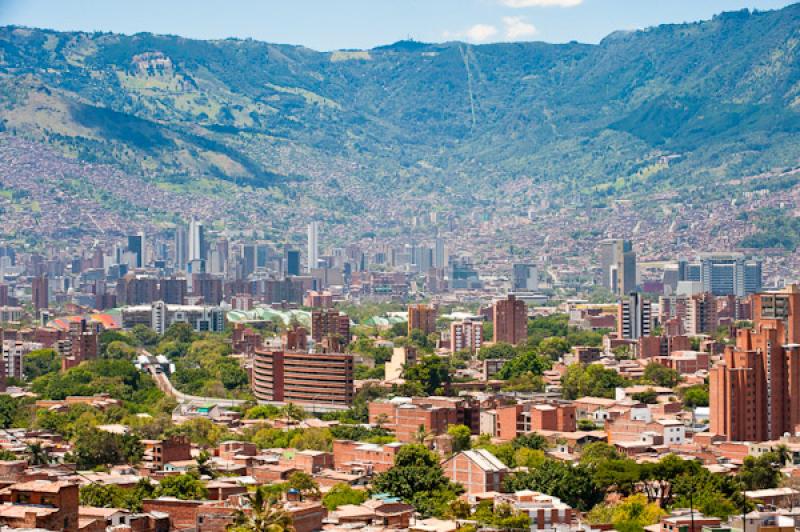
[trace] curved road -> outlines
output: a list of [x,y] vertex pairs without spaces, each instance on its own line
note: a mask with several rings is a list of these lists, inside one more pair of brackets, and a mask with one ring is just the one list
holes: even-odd
[[[197,396],[186,394],[176,389],[167,376],[161,370],[160,366],[156,364],[145,364],[144,367],[151,375],[159,388],[165,393],[173,397],[182,403],[197,405],[207,405],[211,404],[226,407],[232,407],[241,405],[248,402],[244,400]],[[313,412],[326,412],[346,410],[348,408],[342,405],[326,404],[298,404],[308,411]],[[276,401],[272,401],[258,400],[257,403],[261,405],[269,404],[276,406],[283,406],[287,403]],[[143,349],[139,351],[146,356],[151,357],[154,355]]]

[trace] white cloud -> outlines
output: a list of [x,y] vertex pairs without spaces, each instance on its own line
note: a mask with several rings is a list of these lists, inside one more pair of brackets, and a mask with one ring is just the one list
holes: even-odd
[[464,32],[464,36],[469,40],[475,42],[483,42],[489,40],[499,32],[495,26],[484,24],[476,24]]
[[583,3],[583,0],[499,0],[500,3],[508,7],[515,8],[544,7],[574,7]]
[[538,33],[537,29],[534,25],[527,22],[524,17],[503,17],[503,22],[505,26],[505,38],[509,40],[520,40],[532,37]]

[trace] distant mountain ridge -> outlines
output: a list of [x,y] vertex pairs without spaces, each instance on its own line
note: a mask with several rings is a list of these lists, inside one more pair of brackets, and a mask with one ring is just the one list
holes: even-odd
[[0,122],[6,131],[51,144],[84,160],[117,163],[129,173],[173,183],[188,183],[197,178],[220,179],[254,187],[303,188],[325,211],[334,197],[368,198],[372,196],[448,198],[467,208],[514,194],[510,207],[522,207],[544,191],[557,202],[570,198],[643,197],[654,192],[678,190],[694,194],[722,194],[724,189],[705,189],[725,179],[800,165],[800,3],[776,11],[723,13],[705,22],[660,26],[641,31],[612,33],[598,45],[579,44],[509,43],[476,46],[462,43],[429,44],[407,41],[363,51],[316,52],[307,48],[242,40],[200,41],[173,36],[64,32],[15,27],[0,27]]

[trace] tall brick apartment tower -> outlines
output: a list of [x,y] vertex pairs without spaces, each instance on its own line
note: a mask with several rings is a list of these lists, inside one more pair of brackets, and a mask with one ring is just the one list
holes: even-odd
[[493,339],[494,343],[503,342],[515,345],[522,343],[527,339],[527,308],[525,302],[521,300],[517,300],[514,295],[509,295],[507,299],[496,301],[493,306]]
[[782,291],[753,295],[754,328],[737,331],[736,344],[726,348],[722,360],[710,370],[710,393],[711,431],[733,441],[763,441],[777,439],[785,433],[794,433],[800,422],[800,287],[792,285]]

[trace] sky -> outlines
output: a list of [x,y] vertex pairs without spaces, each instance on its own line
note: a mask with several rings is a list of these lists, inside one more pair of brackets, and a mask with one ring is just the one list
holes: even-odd
[[306,46],[315,50],[364,49],[410,38],[426,42],[461,40],[478,44],[505,41],[585,42],[596,43],[613,31],[639,29],[666,23],[678,23],[707,19],[720,12],[746,8],[764,10],[781,8],[794,2],[783,0],[217,0],[0,0],[0,25],[12,24],[61,30],[106,31],[130,34],[141,32],[171,34],[203,39],[235,37]]

